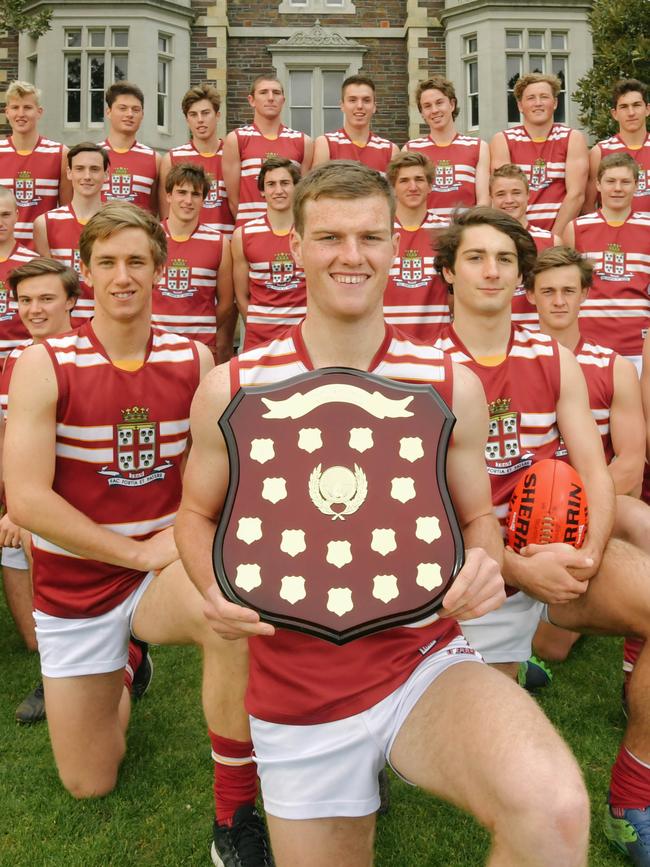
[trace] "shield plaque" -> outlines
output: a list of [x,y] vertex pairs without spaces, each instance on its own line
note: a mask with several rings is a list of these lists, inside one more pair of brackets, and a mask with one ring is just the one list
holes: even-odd
[[431,617],[440,606],[443,595],[463,564],[462,533],[445,483],[446,450],[455,418],[431,385],[402,383],[346,368],[325,368],[267,387],[240,389],[219,421],[227,444],[230,466],[230,484],[213,548],[215,573],[221,590],[229,600],[258,610],[263,620],[342,644],[364,635]]

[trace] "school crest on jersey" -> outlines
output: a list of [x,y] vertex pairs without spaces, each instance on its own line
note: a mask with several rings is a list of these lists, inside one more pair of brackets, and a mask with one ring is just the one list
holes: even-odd
[[619,244],[611,243],[603,253],[603,260],[602,267],[598,272],[601,279],[609,281],[627,281],[631,279],[632,275],[626,272],[626,258],[625,253]]
[[538,158],[531,167],[530,184],[530,189],[537,191],[549,186],[550,182],[547,173],[547,166],[546,161],[542,158]]
[[406,250],[400,261],[400,270],[399,275],[394,281],[396,285],[405,288],[419,288],[427,285],[428,281],[424,274],[424,261],[421,253],[414,249]]
[[182,258],[175,258],[168,265],[161,286],[161,294],[173,298],[183,298],[192,296],[197,291],[190,286],[191,270],[188,262]]
[[214,208],[219,207],[222,203],[222,199],[219,194],[219,185],[217,179],[210,176],[210,187],[207,195],[204,201],[203,206],[207,208]]
[[81,261],[80,252],[78,249],[74,249],[72,255],[72,268],[78,273],[76,274],[81,274]]
[[295,264],[290,254],[283,252],[278,252],[270,264],[270,280],[265,284],[267,288],[278,290],[287,290],[296,288],[299,282],[295,273]]
[[448,160],[440,160],[435,165],[434,176],[432,184],[432,189],[447,192],[459,189],[460,185],[455,178],[455,166]]
[[489,403],[489,423],[488,438],[485,451],[488,473],[495,475],[504,475],[532,465],[532,453],[522,453],[519,435],[519,413],[511,410],[511,398],[500,398]]
[[114,452],[114,469],[104,466],[98,473],[108,478],[108,486],[137,487],[165,478],[166,471],[173,467],[169,460],[156,464],[161,460],[159,450],[159,428],[158,423],[149,419],[149,408],[135,406],[122,410],[123,421],[115,425]]
[[4,281],[0,280],[0,320],[4,321],[13,318],[13,313],[10,309],[10,293],[8,288]]
[[641,195],[643,196],[650,195],[650,187],[648,184],[648,176],[649,172],[640,165],[639,168],[639,175],[635,195]]
[[35,180],[29,171],[23,170],[16,175],[15,184],[15,197],[18,204],[22,205],[35,202]]
[[110,195],[121,200],[131,201],[135,199],[135,195],[133,191],[133,179],[131,174],[126,167],[117,167],[111,172],[110,181]]
[[462,537],[446,486],[444,471],[447,445],[454,421],[452,414],[431,386],[401,383],[353,370],[327,367],[271,386],[239,390],[219,421],[227,443],[230,465],[230,484],[213,548],[215,572],[220,588],[233,601],[259,610],[264,620],[342,644],[354,638],[400,624],[416,622],[433,615],[463,560]]

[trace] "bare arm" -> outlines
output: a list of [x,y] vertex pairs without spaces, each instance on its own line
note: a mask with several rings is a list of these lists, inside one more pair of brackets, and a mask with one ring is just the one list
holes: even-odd
[[229,242],[224,237],[221,261],[218,269],[217,286],[217,304],[216,308],[217,324],[216,346],[217,350],[217,363],[227,362],[232,356],[233,352],[234,331],[237,321],[237,311],[234,303],[231,254]]
[[650,462],[650,337],[646,335],[643,346],[641,380],[640,378],[642,402],[644,412],[646,429],[646,460]]
[[34,220],[33,230],[34,246],[36,251],[39,255],[49,257],[50,253],[45,214],[41,214]]
[[565,179],[566,193],[552,230],[556,234],[561,234],[568,222],[580,214],[585,197],[589,170],[589,159],[586,141],[582,133],[576,130],[571,130],[566,161],[566,174]]
[[67,170],[68,166],[67,159],[68,148],[64,145],[62,150],[61,173],[59,187],[59,205],[66,205],[70,203],[73,196],[73,192],[71,182],[67,177]]
[[563,244],[573,248],[575,244],[575,226],[573,220],[567,224],[561,236]]
[[614,483],[616,494],[636,494],[642,483],[645,458],[645,423],[641,398],[641,388],[636,370],[633,364],[621,356],[617,356],[614,365],[614,391],[610,414],[610,431],[615,457],[610,463],[608,469]]
[[493,172],[502,165],[511,163],[511,159],[506,139],[502,132],[494,134],[489,146],[490,154],[490,171]]
[[329,147],[328,141],[325,135],[321,135],[316,138],[314,147],[312,168],[323,163],[329,162],[330,158]]
[[596,210],[597,206],[598,191],[596,187],[597,173],[602,157],[601,149],[597,143],[591,150],[589,156],[589,176],[583,211],[583,213],[590,213]]
[[160,220],[167,219],[169,212],[169,206],[167,200],[167,196],[165,188],[166,180],[172,166],[170,154],[168,152],[161,160],[158,176],[158,212]]
[[481,141],[480,146],[480,154],[476,169],[476,201],[477,205],[481,205],[490,206],[489,186],[490,166],[490,153],[488,145],[485,141]]
[[305,135],[304,142],[304,151],[303,160],[301,164],[301,174],[304,175],[312,168],[314,153],[314,143],[310,136]]
[[250,295],[249,286],[249,264],[244,255],[243,246],[242,230],[238,227],[233,234],[231,244],[232,262],[233,280],[235,296],[239,311],[245,322],[247,317],[248,304]]
[[229,204],[233,217],[236,218],[239,204],[239,193],[241,169],[241,162],[237,137],[234,131],[228,134],[224,141],[222,163],[222,167],[223,177],[226,188]]

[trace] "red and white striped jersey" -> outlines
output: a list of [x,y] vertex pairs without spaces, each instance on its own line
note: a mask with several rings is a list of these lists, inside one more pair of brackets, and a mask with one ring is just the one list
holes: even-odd
[[5,139],[0,139],[0,185],[11,190],[15,197],[18,208],[18,220],[14,229],[15,238],[29,246],[33,245],[33,223],[37,216],[51,209],[56,208],[59,203],[59,191],[63,145],[43,137],[39,138],[33,150],[27,153],[16,151],[11,136]]
[[580,329],[585,338],[594,343],[610,347],[623,356],[641,357],[644,337],[650,322],[650,214],[632,213],[621,226],[609,226],[601,211],[576,218],[572,223],[575,234],[574,247],[591,260],[594,266],[592,286],[580,309]]
[[154,288],[152,299],[152,324],[157,327],[205,343],[212,351],[216,351],[216,336],[217,322],[216,315],[218,271],[223,251],[223,234],[200,223],[188,240],[176,240],[170,234],[167,220],[162,223],[167,239],[168,250],[166,266],[160,281]]
[[428,136],[408,141],[405,146],[407,150],[420,152],[427,156],[434,166],[435,171],[431,189],[426,204],[436,215],[448,218],[456,207],[466,208],[476,205],[476,170],[480,155],[481,140],[474,137],[458,134],[449,145],[441,146],[437,144]]
[[384,317],[387,322],[397,326],[406,335],[420,341],[431,343],[436,339],[442,326],[451,321],[447,286],[434,267],[434,253],[430,228],[440,228],[439,220],[430,221],[427,216],[421,225],[414,230],[406,229],[396,218],[394,230],[399,236],[399,249],[390,271],[384,297]]
[[7,419],[8,405],[8,399],[9,387],[14,367],[16,362],[26,347],[30,345],[33,341],[29,340],[23,345],[15,348],[5,357],[0,378],[0,410],[5,420]]
[[127,151],[114,150],[107,139],[98,144],[108,152],[110,161],[108,180],[104,182],[102,189],[102,201],[120,201],[132,203],[153,213],[157,213],[157,203],[153,197],[153,187],[157,177],[155,150],[150,147],[136,141]]
[[[140,541],[173,524],[181,493],[181,464],[188,440],[190,404],[200,378],[197,347],[184,337],[152,330],[144,366],[130,372],[112,364],[88,321],[79,330],[44,341],[56,374],[58,393],[56,424],[56,455],[53,490],[99,525]],[[44,538],[33,535],[35,608],[52,615],[71,618],[90,617],[109,611],[126,598],[144,578],[144,572],[83,558],[72,554]]]
[[639,166],[639,177],[633,201],[633,211],[650,211],[650,133],[646,133],[645,141],[640,148],[630,148],[617,134],[607,139],[597,143],[602,158],[612,154],[627,153],[635,159]]
[[274,233],[267,216],[247,222],[242,228],[242,249],[249,268],[249,298],[245,332],[244,351],[277,337],[304,318],[306,311],[306,293],[304,272],[297,265],[291,252],[288,233],[281,235]]
[[[356,714],[377,703],[404,682],[430,649],[440,650],[459,632],[456,621],[444,619],[417,628],[399,627],[358,639],[340,647],[314,637],[279,628],[272,639],[256,637],[249,640],[251,662],[246,701],[247,710],[256,717],[273,722],[301,725],[327,722]],[[405,381],[430,383],[450,406],[452,402],[453,381],[451,365],[443,355],[432,347],[411,342],[397,330],[386,325],[386,336],[369,369],[375,374]],[[300,327],[296,326],[281,338],[242,354],[231,362],[231,384],[233,395],[240,386],[247,388],[275,383],[313,368],[301,336]]]
[[[539,330],[539,318],[536,307],[528,301],[523,283],[515,291],[512,301],[512,321],[516,324],[529,330]],[[526,228],[528,232],[534,240],[538,254],[544,250],[554,245],[552,232],[540,228],[529,223]]]
[[587,384],[590,408],[602,439],[606,459],[608,464],[615,457],[610,432],[610,412],[614,397],[614,367],[617,355],[612,349],[589,343],[582,336],[580,341],[573,351],[580,365]]
[[266,212],[266,205],[257,186],[257,181],[263,162],[272,155],[290,159],[300,166],[303,162],[305,150],[305,134],[282,125],[276,138],[266,138],[254,123],[235,129],[240,156],[241,168],[238,212],[236,216],[236,225],[239,226],[248,221],[263,216]]
[[342,128],[336,131],[324,134],[328,143],[330,160],[352,160],[363,164],[384,174],[392,155],[393,146],[392,142],[371,132],[367,144],[360,146],[352,141],[345,130]]
[[560,396],[560,364],[556,340],[540,332],[531,332],[514,325],[505,360],[498,365],[488,366],[476,361],[450,324],[435,345],[450,355],[452,361],[466,365],[479,377],[485,392],[489,409],[489,430],[486,448],[486,463],[491,482],[494,511],[503,528],[511,495],[521,472],[540,460],[554,457],[559,445],[559,434],[556,415],[556,406]]
[[230,237],[234,229],[234,219],[229,206],[222,168],[223,142],[220,138],[216,153],[200,153],[191,142],[171,149],[169,153],[172,166],[186,162],[200,165],[209,177],[211,182],[209,191],[199,216],[199,223],[219,231]]
[[71,321],[75,328],[94,315],[94,295],[92,287],[85,282],[82,276],[80,267],[81,263],[79,252],[79,240],[85,224],[79,221],[71,204],[46,213],[45,218],[45,223],[48,245],[51,257],[77,272],[82,294],[78,299],[71,314]]
[[503,131],[510,155],[510,162],[519,166],[526,174],[529,185],[529,200],[526,216],[530,222],[551,231],[566,193],[566,162],[571,132],[571,128],[561,124],[553,124],[546,139],[542,141],[536,141],[531,138],[524,125],[519,125]]
[[0,259],[0,360],[6,358],[14,348],[27,345],[31,339],[29,333],[23,324],[18,313],[18,305],[7,283],[7,278],[10,272],[34,258],[36,254],[33,250],[16,243],[10,255],[4,260]]

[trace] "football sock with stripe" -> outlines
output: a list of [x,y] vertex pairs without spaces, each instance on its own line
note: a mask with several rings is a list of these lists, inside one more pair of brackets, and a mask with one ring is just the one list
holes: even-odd
[[257,769],[252,757],[253,746],[251,741],[239,741],[226,738],[211,731],[209,733],[212,749],[212,757],[215,763],[214,770],[214,789],[216,821],[221,825],[231,825],[236,809],[247,804],[254,805],[258,791]]

